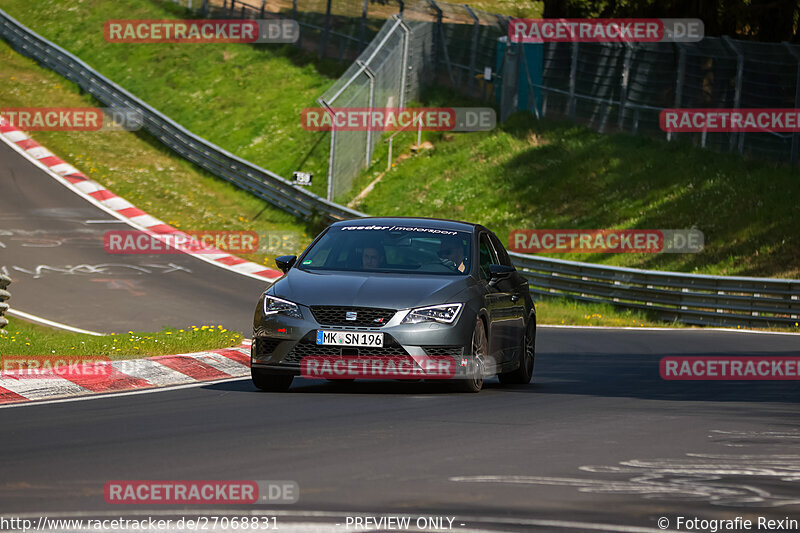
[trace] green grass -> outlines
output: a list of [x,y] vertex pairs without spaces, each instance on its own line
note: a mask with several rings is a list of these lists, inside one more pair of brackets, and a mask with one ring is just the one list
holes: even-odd
[[[710,273],[799,277],[800,256],[796,226],[800,183],[796,172],[730,156],[622,135],[604,136],[571,124],[535,121],[521,114],[492,132],[467,134],[424,134],[435,149],[405,158],[380,182],[359,209],[375,215],[441,216],[485,223],[504,239],[515,228],[683,228],[696,226],[706,233],[706,251],[691,255],[558,255],[564,258],[621,265]],[[301,130],[297,116],[340,74],[344,66],[318,61],[290,47],[234,45],[110,45],[102,39],[102,26],[106,19],[186,17],[186,13],[169,3],[140,0],[100,1],[7,0],[2,7],[25,24],[63,46],[191,130],[242,157],[285,175],[296,169],[315,173],[315,192],[323,194],[328,142],[325,135]],[[314,231],[247,194],[179,160],[146,134],[39,132],[34,137],[92,177],[158,217],[182,229],[215,229],[294,230],[302,234],[301,249]],[[2,105],[85,105],[93,100],[55,74],[35,67],[0,43]],[[605,307],[547,300],[539,303],[540,321],[569,324],[640,325],[664,324],[645,316]],[[354,190],[336,200],[347,201],[386,167],[386,145],[376,151],[376,163],[357,180]],[[426,105],[464,105],[449,95],[434,94],[426,99]],[[413,143],[413,133],[400,134],[394,156]],[[271,256],[246,257],[272,265]],[[492,1],[478,8],[499,11]]]
[[635,310],[625,309],[616,309],[611,304],[590,303],[558,298],[549,298],[536,301],[537,321],[540,324],[591,326],[638,327],[674,327],[685,328],[690,326],[679,322],[667,322],[650,317],[647,313]]
[[[796,231],[800,215],[800,171],[726,154],[719,154],[676,142],[671,143],[626,135],[601,135],[589,129],[564,122],[538,121],[522,112],[492,131],[464,134],[426,133],[422,138],[433,143],[433,149],[416,153],[398,162],[356,208],[371,214],[440,217],[479,222],[494,230],[506,244],[511,229],[698,229],[705,234],[705,248],[698,254],[550,254],[554,257],[612,265],[711,274],[800,278],[800,232]],[[338,199],[346,203],[386,168],[385,147],[377,151],[377,161],[356,180],[354,190]],[[414,135],[403,133],[397,155],[415,141]]]
[[541,18],[544,10],[544,2],[531,0],[475,0],[466,3],[474,9],[485,11],[491,13],[508,15],[513,17],[526,18]]
[[243,334],[236,332],[232,332],[221,327],[201,326],[193,326],[182,329],[165,328],[159,332],[131,332],[127,334],[98,336],[61,331],[13,319],[6,328],[6,334],[0,334],[0,358],[11,356],[46,356],[55,355],[94,356],[115,359],[121,359],[187,353],[237,346],[243,340]]

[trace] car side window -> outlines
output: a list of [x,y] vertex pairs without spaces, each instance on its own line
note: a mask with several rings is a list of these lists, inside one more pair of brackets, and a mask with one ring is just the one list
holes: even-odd
[[486,280],[490,279],[491,275],[490,276],[489,266],[493,264],[499,264],[497,257],[487,234],[485,233],[481,233],[479,243],[479,268],[481,277]]
[[513,265],[507,252],[498,238],[494,234],[490,234],[490,239],[496,251],[499,260],[499,264],[506,266],[513,266]]

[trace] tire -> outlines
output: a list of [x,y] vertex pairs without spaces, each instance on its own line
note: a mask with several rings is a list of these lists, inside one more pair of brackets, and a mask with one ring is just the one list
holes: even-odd
[[535,318],[531,317],[526,328],[525,334],[523,338],[522,353],[522,359],[518,368],[511,372],[503,373],[498,375],[499,380],[502,384],[511,385],[522,385],[530,383],[533,376],[534,365],[535,361],[535,339],[536,327]]
[[470,365],[468,371],[471,376],[466,379],[462,379],[454,381],[454,388],[459,392],[477,393],[482,389],[485,375],[485,359],[487,351],[488,341],[485,328],[483,321],[479,318],[476,323],[472,336]]
[[289,374],[271,374],[259,369],[251,368],[251,373],[253,384],[260,390],[272,392],[284,392],[288,390],[293,380],[293,375]]

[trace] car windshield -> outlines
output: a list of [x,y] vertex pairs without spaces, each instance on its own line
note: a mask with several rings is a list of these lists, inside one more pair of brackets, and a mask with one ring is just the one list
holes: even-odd
[[466,232],[427,227],[382,225],[331,227],[308,251],[302,258],[298,267],[303,270],[328,270],[362,272],[399,272],[411,274],[430,274],[465,275],[469,273],[470,234]]

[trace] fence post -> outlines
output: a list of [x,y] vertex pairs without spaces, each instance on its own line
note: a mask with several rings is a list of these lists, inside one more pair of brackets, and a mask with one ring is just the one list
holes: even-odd
[[[452,88],[456,88],[456,84],[452,70],[452,66],[450,62],[447,46],[443,29],[443,13],[434,0],[428,0],[429,3],[436,12],[436,24],[438,31],[442,54],[444,58],[448,73]],[[438,65],[438,52],[436,55],[436,61]]]
[[[364,73],[366,74],[369,80],[369,89],[368,110],[370,118],[369,123],[371,126],[371,115],[374,104],[375,80],[374,74],[366,63],[358,59],[356,63],[363,68]],[[372,139],[373,133],[371,127],[368,125],[366,133],[365,160],[365,168],[370,167],[372,152]]]
[[207,17],[209,12],[209,0],[203,0],[201,8],[202,15],[203,17]]
[[576,86],[577,64],[579,46],[578,42],[573,42],[571,46],[571,61],[570,70],[569,89],[568,112],[570,119],[574,121],[576,114],[576,103],[575,98]]
[[[531,78],[530,71],[528,64],[526,50],[524,44],[520,43],[519,45],[521,50],[520,59],[520,68],[524,70],[525,76],[525,81],[527,84],[526,107],[529,111],[532,106],[534,115],[537,119],[541,119],[539,108],[539,103],[537,99],[537,90],[540,95],[545,92],[538,87],[536,87]],[[532,101],[532,105],[528,106],[530,101]],[[519,108],[519,103],[521,97],[518,101],[518,110]],[[518,85],[518,92],[521,86]],[[517,77],[519,78],[519,72]]]
[[480,27],[480,21],[470,6],[465,3],[463,6],[473,20],[472,42],[471,47],[469,65],[469,79],[467,89],[469,95],[473,95],[473,90],[475,78],[477,75],[476,68],[477,52]]
[[327,47],[327,40],[329,35],[330,29],[330,19],[332,3],[332,0],[327,0],[327,4],[325,17],[324,22],[324,30],[320,40],[318,54],[318,58],[323,58],[325,51]]
[[[676,77],[674,108],[680,108],[681,106],[682,94],[685,77],[686,57],[686,51],[684,46],[680,43],[675,43],[678,49],[679,56],[678,61],[678,69]],[[673,136],[677,136],[677,133],[669,132],[667,134],[667,140],[671,142]]]
[[402,18],[398,18],[400,27],[403,31],[403,57],[401,63],[401,80],[400,101],[399,99],[400,108],[404,108],[406,101],[406,88],[407,80],[408,62],[409,46],[411,34],[410,28],[403,22]]
[[264,19],[265,13],[266,0],[262,0],[260,11],[260,19]]
[[[782,44],[786,47],[789,52],[797,61],[795,101],[795,109],[800,109],[800,52],[796,51],[789,43],[784,41]],[[794,131],[792,134],[792,139],[790,159],[792,166],[798,166],[798,151],[800,148],[800,132]]]
[[[732,40],[727,36],[722,36],[722,41],[737,55],[737,71],[736,84],[734,98],[734,108],[739,109],[741,105],[741,96],[743,80],[744,60],[744,56]],[[737,137],[738,135],[739,147],[739,153],[743,153],[744,136],[744,132],[740,132],[731,134],[730,145],[730,151],[733,151],[736,144]]]
[[335,152],[335,139],[336,135],[335,124],[335,114],[326,101],[320,98],[316,101],[331,115],[331,135],[328,168],[327,201],[333,202],[334,190],[334,184],[335,172],[334,168]]
[[630,68],[634,51],[634,43],[624,43],[626,49],[623,64],[623,68],[620,89],[620,101],[618,121],[618,128],[623,131],[624,125],[624,113],[627,102],[627,92],[630,74]]

